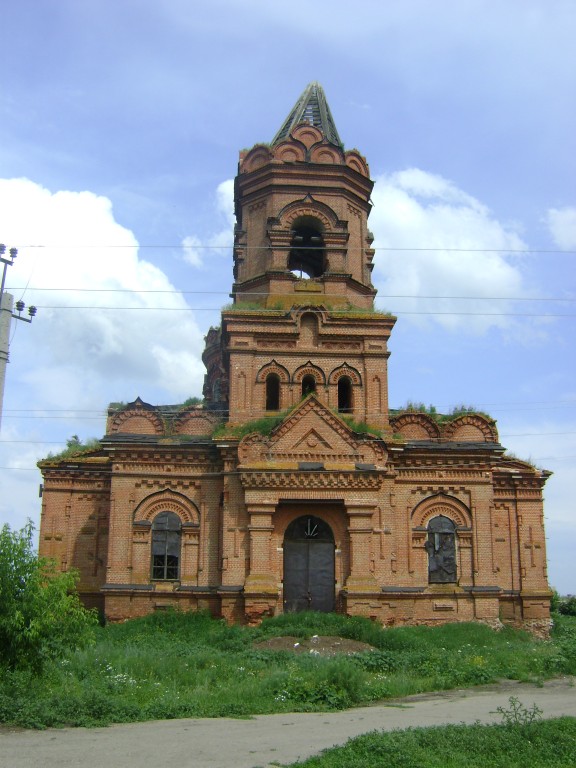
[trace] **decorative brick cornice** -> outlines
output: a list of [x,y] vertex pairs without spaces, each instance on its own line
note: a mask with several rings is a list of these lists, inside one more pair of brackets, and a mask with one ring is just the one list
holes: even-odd
[[258,489],[262,488],[283,490],[288,489],[329,489],[352,490],[378,490],[382,487],[383,477],[381,473],[355,472],[315,472],[311,471],[293,472],[261,471],[248,470],[240,472],[242,483],[245,488]]

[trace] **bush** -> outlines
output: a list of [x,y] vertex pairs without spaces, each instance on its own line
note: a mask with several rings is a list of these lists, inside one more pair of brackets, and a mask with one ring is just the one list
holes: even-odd
[[32,545],[33,525],[29,522],[21,531],[11,531],[8,525],[4,525],[0,531],[0,649],[0,669],[29,669],[39,674],[48,660],[62,658],[68,651],[85,646],[93,639],[93,629],[97,623],[96,614],[83,608],[75,591],[77,576],[74,572],[59,573],[52,561],[39,557],[34,553]]
[[569,596],[564,599],[560,599],[558,607],[558,612],[563,615],[572,616],[576,616],[576,596]]

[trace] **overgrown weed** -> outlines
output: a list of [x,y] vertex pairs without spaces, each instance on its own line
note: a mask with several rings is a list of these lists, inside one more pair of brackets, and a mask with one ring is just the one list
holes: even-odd
[[[288,614],[266,620],[257,628],[231,626],[204,613],[164,612],[98,629],[96,644],[49,666],[41,677],[22,671],[5,672],[0,678],[0,722],[35,728],[69,725],[89,726],[160,718],[245,716],[276,712],[333,710],[426,691],[490,683],[502,678],[538,681],[555,675],[576,674],[576,617],[557,616],[552,641],[538,641],[526,633],[510,629],[495,632],[480,624],[453,624],[436,627],[383,628],[365,618],[316,613]],[[339,636],[368,643],[375,650],[333,657],[270,651],[253,645],[273,636],[293,636],[304,640],[316,634]]]
[[442,727],[414,728],[389,732],[373,732],[353,739],[343,746],[326,750],[320,755],[292,765],[286,768],[408,768],[414,766],[421,768],[523,768],[569,768],[576,765],[576,717],[563,717],[550,720],[537,721],[522,725],[511,724],[481,725],[451,725]]

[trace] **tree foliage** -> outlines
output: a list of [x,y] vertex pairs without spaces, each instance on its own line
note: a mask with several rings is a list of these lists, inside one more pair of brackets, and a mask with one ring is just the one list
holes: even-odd
[[68,651],[85,646],[92,641],[97,618],[93,611],[87,611],[82,605],[75,590],[77,579],[76,572],[58,572],[55,562],[38,556],[34,551],[32,541],[34,526],[29,521],[21,531],[12,531],[7,524],[0,529],[0,668],[11,669],[29,669],[36,673],[40,672],[47,661],[63,657]]

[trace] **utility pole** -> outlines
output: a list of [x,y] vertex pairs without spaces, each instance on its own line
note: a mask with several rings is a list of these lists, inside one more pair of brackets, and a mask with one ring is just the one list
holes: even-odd
[[[9,361],[9,347],[11,322],[12,318],[30,323],[38,310],[33,305],[28,308],[28,318],[22,316],[25,306],[24,302],[18,301],[14,304],[13,296],[5,291],[7,267],[13,265],[18,252],[16,248],[10,248],[8,258],[5,257],[7,247],[0,243],[0,261],[3,265],[2,276],[0,287],[0,428],[1,426],[2,409],[7,362]],[[14,305],[18,313],[13,312]]]

